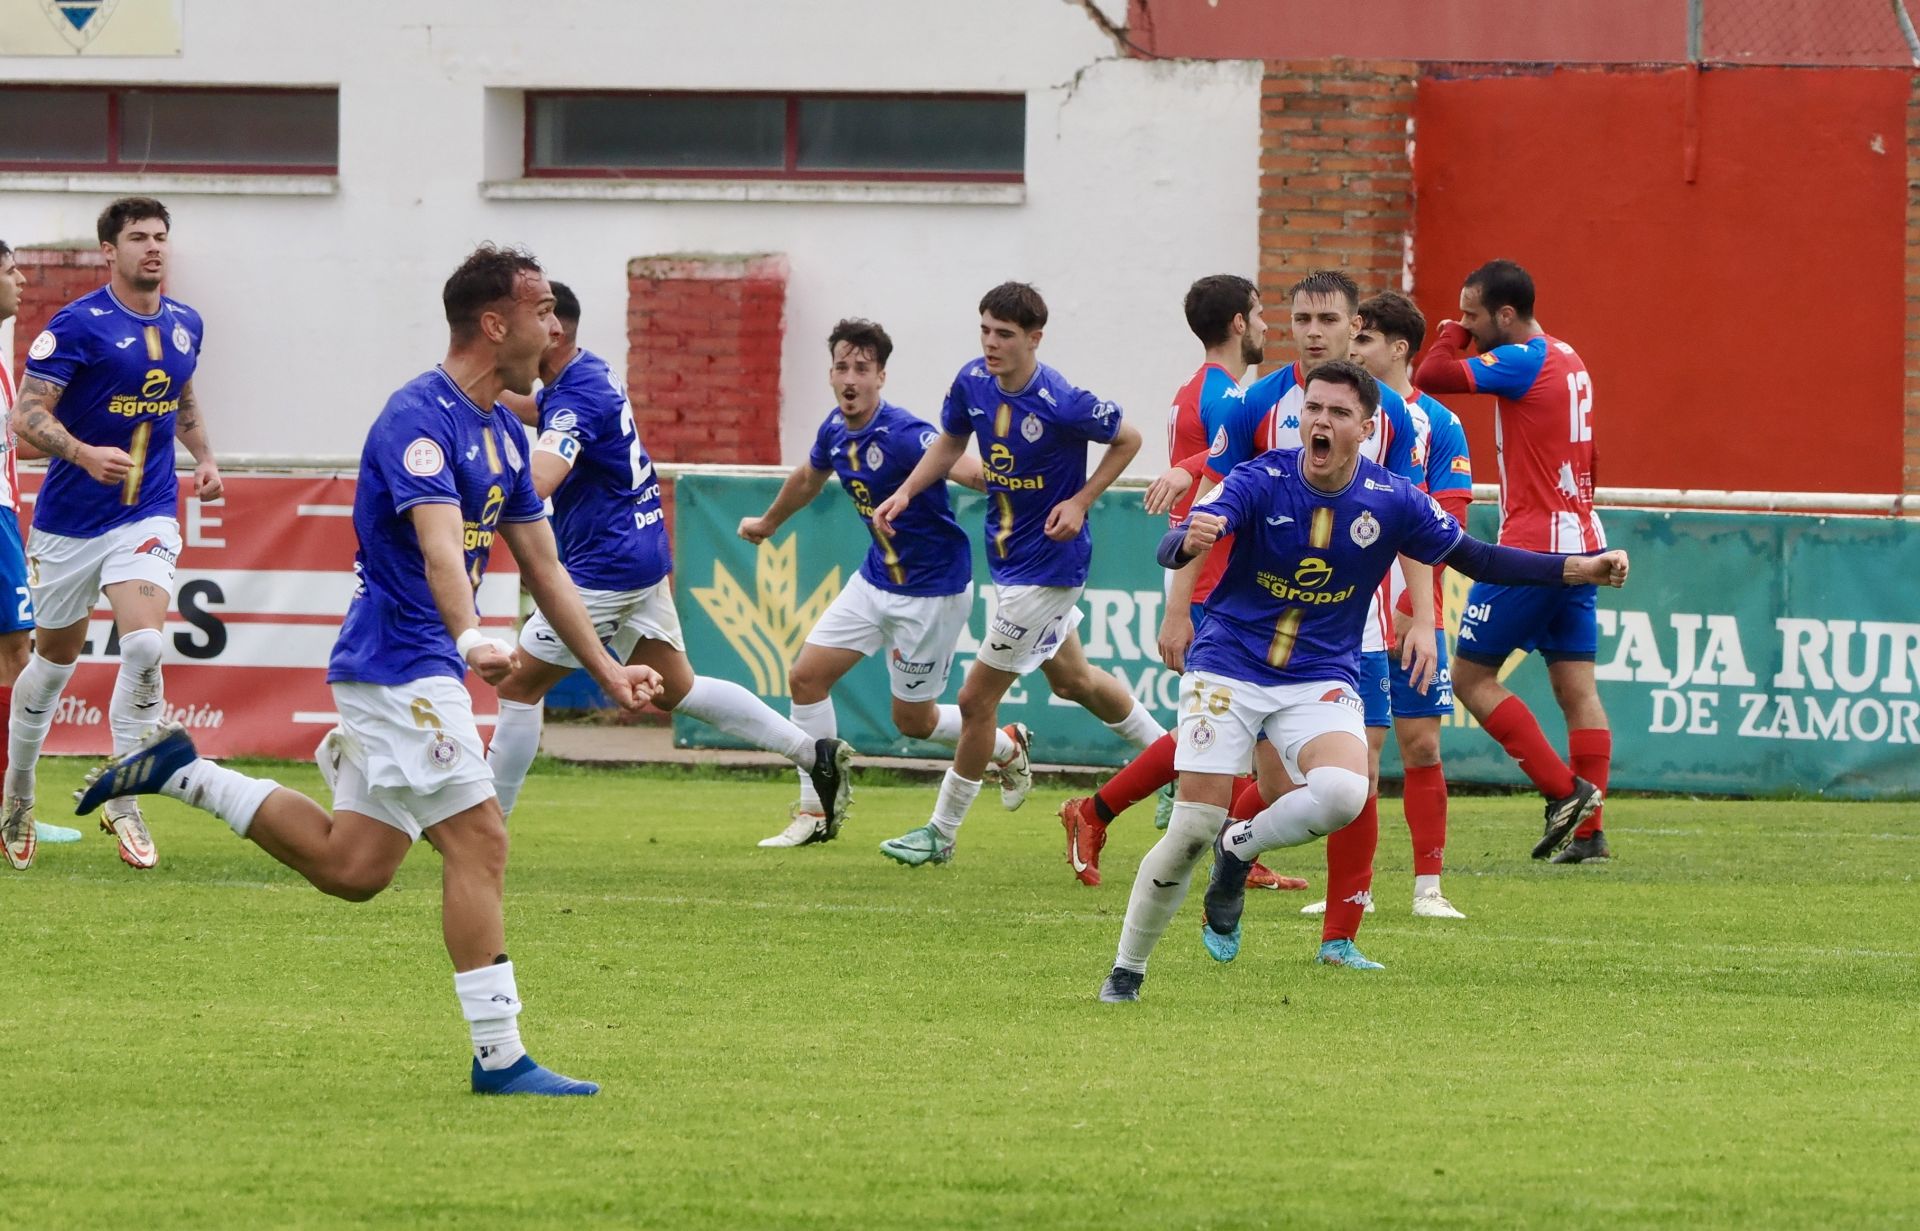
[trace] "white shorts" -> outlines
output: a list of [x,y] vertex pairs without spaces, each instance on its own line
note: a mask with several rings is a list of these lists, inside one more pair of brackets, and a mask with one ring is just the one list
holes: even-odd
[[[640,639],[660,640],[681,651],[685,650],[682,628],[668,578],[639,590],[614,591],[583,589],[578,590],[600,640],[620,662],[624,663]],[[519,644],[524,651],[543,662],[566,669],[583,666],[561,640],[546,617],[537,608],[521,629]]]
[[892,696],[906,702],[938,701],[949,680],[954,647],[970,616],[974,594],[971,582],[962,593],[942,596],[908,596],[881,590],[856,571],[807,636],[805,642],[827,648],[851,650],[869,657],[884,647],[888,649],[887,664]]
[[28,573],[37,626],[48,629],[65,628],[88,618],[106,586],[132,580],[151,582],[172,595],[177,561],[182,544],[178,521],[173,517],[153,516],[112,528],[97,536],[77,539],[34,529],[27,544]]
[[1249,772],[1256,737],[1263,729],[1295,783],[1305,782],[1296,760],[1300,752],[1311,739],[1330,733],[1347,733],[1364,745],[1363,705],[1353,687],[1341,681],[1266,686],[1230,680],[1209,674],[1189,672],[1181,680],[1176,770],[1237,776]]
[[316,749],[316,758],[333,794],[335,809],[363,813],[418,839],[428,827],[495,797],[493,779],[473,717],[470,697],[461,682],[439,675],[396,686],[336,682],[331,688],[341,720]]
[[995,589],[993,613],[976,657],[986,666],[1018,675],[1025,675],[1053,657],[1081,623],[1082,614],[1076,605],[1085,587],[1001,586]]

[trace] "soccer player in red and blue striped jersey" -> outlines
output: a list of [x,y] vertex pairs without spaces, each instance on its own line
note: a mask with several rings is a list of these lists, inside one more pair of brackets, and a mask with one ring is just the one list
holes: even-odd
[[[1415,383],[1433,393],[1488,393],[1496,397],[1496,444],[1501,487],[1500,544],[1544,551],[1585,552],[1604,550],[1605,540],[1594,506],[1593,383],[1574,347],[1547,334],[1534,317],[1536,290],[1528,271],[1511,260],[1493,260],[1468,275],[1460,292],[1461,321],[1446,321],[1415,375]],[[1501,586],[1475,585],[1461,629],[1454,670],[1455,693],[1548,799],[1546,832],[1553,835],[1557,819],[1572,809],[1582,818],[1557,863],[1609,857],[1599,812],[1610,766],[1611,732],[1594,683],[1597,630],[1594,588],[1523,591]],[[1498,671],[1514,650],[1537,651],[1546,659],[1553,690],[1568,725],[1571,767],[1555,752],[1528,706],[1499,682]],[[1535,859],[1550,856],[1558,844],[1545,837],[1531,851]],[[1465,354],[1470,341],[1480,353]]]

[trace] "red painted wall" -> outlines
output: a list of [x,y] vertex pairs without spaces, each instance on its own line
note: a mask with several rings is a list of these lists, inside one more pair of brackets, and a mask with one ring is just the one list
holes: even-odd
[[[1890,492],[1903,489],[1907,72],[1749,68],[1700,74],[1698,181],[1682,176],[1687,70],[1567,71],[1518,76],[1423,77],[1415,99],[1415,294],[1433,322],[1455,314],[1463,274],[1492,256],[1516,258],[1535,274],[1542,326],[1577,347],[1593,373],[1600,482],[1609,486]],[[1490,400],[1458,398],[1482,479],[1494,476]]]

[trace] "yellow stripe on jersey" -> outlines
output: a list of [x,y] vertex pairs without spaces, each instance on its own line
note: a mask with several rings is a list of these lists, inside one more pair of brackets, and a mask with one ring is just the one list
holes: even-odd
[[1001,559],[1007,559],[1007,542],[1013,530],[1014,514],[1009,494],[1003,492],[995,492],[994,497],[999,511],[1000,525],[993,538],[994,545]]
[[497,475],[503,472],[503,468],[493,432],[490,428],[483,430],[483,437],[490,473]]
[[883,532],[876,526],[869,523],[869,529],[882,553],[889,577],[895,584],[902,585],[906,583],[905,570],[892,543],[892,536]]
[[163,359],[164,353],[161,333],[158,327],[153,325],[146,325],[143,331],[144,339],[149,360],[158,362]]
[[137,503],[142,484],[153,420],[144,420],[134,427],[127,449],[131,466],[122,483],[121,504],[130,507]]
[[1332,541],[1334,510],[1329,506],[1323,506],[1315,510],[1310,527],[1310,545],[1316,548],[1323,549],[1330,547]]
[[1011,433],[1011,406],[1003,401],[998,407],[995,413],[994,424],[994,435],[998,438],[1005,438]]
[[858,451],[856,443],[850,441],[847,445],[847,452],[850,470],[857,473],[860,470],[859,463]]
[[1276,622],[1274,635],[1270,644],[1267,660],[1273,668],[1284,668],[1290,659],[1296,645],[1299,628],[1306,608],[1296,607],[1283,612]]

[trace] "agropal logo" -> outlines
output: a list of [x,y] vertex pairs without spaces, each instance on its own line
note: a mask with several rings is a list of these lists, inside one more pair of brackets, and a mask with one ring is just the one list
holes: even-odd
[[752,673],[756,693],[764,697],[785,696],[788,691],[787,676],[809,631],[832,603],[841,588],[841,571],[836,565],[803,601],[799,597],[797,535],[790,535],[780,544],[764,540],[756,549],[751,594],[718,559],[714,562],[712,585],[694,588],[693,595]]

